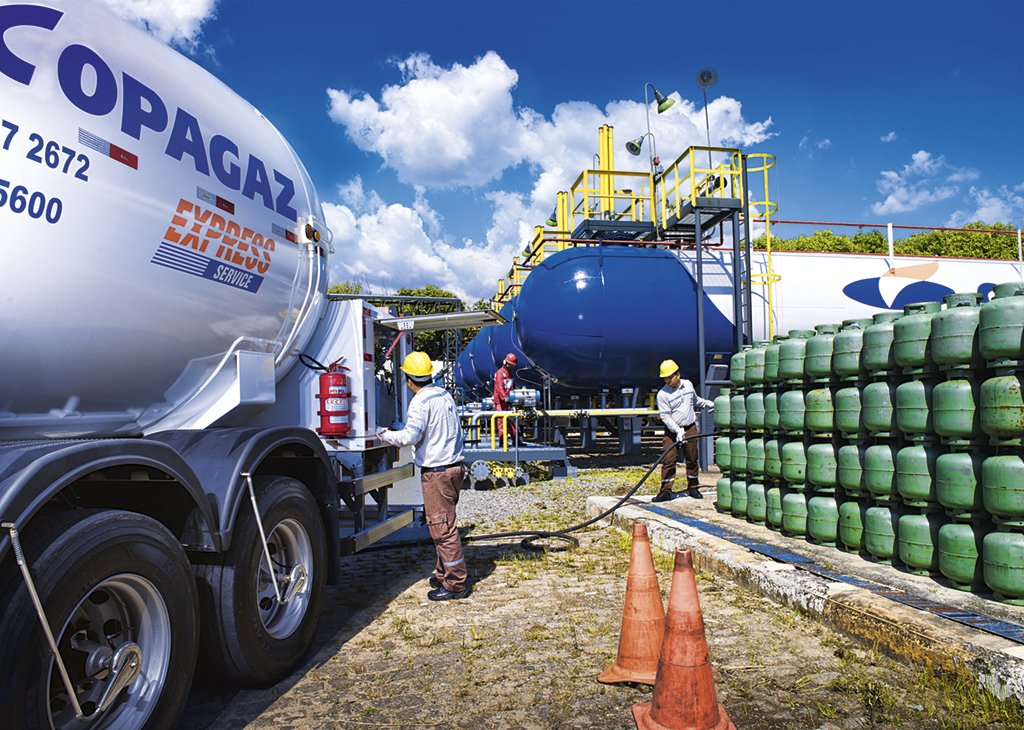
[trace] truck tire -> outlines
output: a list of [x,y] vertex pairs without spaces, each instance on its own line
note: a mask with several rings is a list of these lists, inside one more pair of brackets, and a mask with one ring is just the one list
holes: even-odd
[[[175,727],[187,699],[197,658],[199,620],[196,587],[184,552],[174,535],[154,519],[130,512],[107,510],[72,510],[34,519],[20,535],[27,563],[56,642],[87,721],[78,721],[41,628],[28,590],[12,554],[0,571],[0,595],[11,599],[0,604],[0,666],[4,667],[4,680],[0,684],[0,715],[6,728],[109,728],[120,730]],[[96,715],[98,704],[115,675],[104,667],[119,648],[132,642],[138,647],[142,671],[101,715]]]
[[204,663],[224,677],[246,686],[268,686],[285,677],[298,666],[311,645],[318,625],[326,578],[326,542],[322,517],[315,501],[307,488],[295,478],[276,476],[254,478],[258,506],[282,596],[287,594],[289,576],[297,565],[302,564],[307,572],[306,585],[287,604],[278,604],[268,570],[262,544],[249,499],[245,499],[236,520],[229,550],[214,564],[197,565],[195,569],[199,587],[203,634],[202,648]]

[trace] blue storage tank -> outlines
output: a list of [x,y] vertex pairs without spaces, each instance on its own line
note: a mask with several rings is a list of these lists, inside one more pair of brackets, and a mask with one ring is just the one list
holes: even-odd
[[[563,250],[547,258],[534,269],[524,283],[518,299],[515,323],[520,345],[535,366],[566,387],[582,389],[661,385],[657,365],[667,357],[677,361],[686,377],[697,380],[696,283],[678,259],[667,251],[629,246],[601,245]],[[727,352],[732,350],[732,323],[704,296],[707,351]]]
[[469,364],[477,382],[476,393],[481,397],[489,397],[492,393],[494,372],[497,368],[492,356],[486,330],[482,330],[465,348],[468,358]]
[[515,327],[517,301],[515,297],[500,309],[499,313],[507,320],[506,324],[483,328],[477,337],[487,335],[490,345],[491,355],[497,365],[501,363],[508,353],[516,354],[517,364],[514,373],[516,381],[516,387],[526,387],[540,390],[543,386],[542,377],[520,347]]

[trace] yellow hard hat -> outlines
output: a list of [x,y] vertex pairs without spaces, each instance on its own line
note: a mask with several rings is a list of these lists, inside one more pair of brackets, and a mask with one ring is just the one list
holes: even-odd
[[433,370],[430,358],[425,352],[419,351],[413,351],[406,356],[400,369],[413,378],[425,378],[431,376]]
[[679,367],[674,360],[668,359],[662,362],[660,366],[660,377],[664,378],[670,376],[679,371]]

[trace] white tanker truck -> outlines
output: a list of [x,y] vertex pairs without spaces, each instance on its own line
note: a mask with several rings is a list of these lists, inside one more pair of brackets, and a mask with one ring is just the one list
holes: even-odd
[[[272,683],[292,671],[306,654],[317,626],[325,585],[339,580],[342,557],[411,522],[412,512],[388,509],[387,488],[413,471],[375,437],[378,409],[387,408],[386,422],[401,416],[402,398],[380,399],[373,352],[385,313],[360,301],[331,301],[325,294],[331,241],[316,192],[292,148],[257,110],[189,60],[86,0],[0,3],[0,522],[0,725],[9,728],[173,728],[184,706],[199,655],[219,675],[257,686]],[[337,364],[329,374],[301,366],[306,365]],[[398,357],[408,350],[411,337],[401,336]]]

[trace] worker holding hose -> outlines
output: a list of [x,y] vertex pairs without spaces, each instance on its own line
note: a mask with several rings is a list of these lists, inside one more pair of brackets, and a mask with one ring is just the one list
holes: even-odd
[[456,509],[463,480],[463,444],[462,431],[453,398],[448,392],[432,383],[432,363],[427,353],[415,351],[407,355],[400,369],[405,373],[406,386],[415,394],[409,403],[405,427],[396,431],[384,429],[378,435],[384,442],[398,447],[414,445],[414,462],[420,469],[422,493],[426,523],[437,553],[437,558],[431,584],[434,588],[426,596],[433,601],[460,599],[469,595],[468,571],[456,522]]
[[674,360],[668,359],[660,364],[660,375],[666,383],[657,393],[657,403],[660,417],[665,427],[663,438],[663,449],[667,450],[662,459],[662,475],[659,493],[651,499],[654,503],[672,499],[678,453],[681,447],[685,459],[687,480],[687,494],[694,498],[702,498],[699,487],[698,433],[694,405],[713,409],[714,403],[698,396],[691,382],[681,377],[680,369]]

